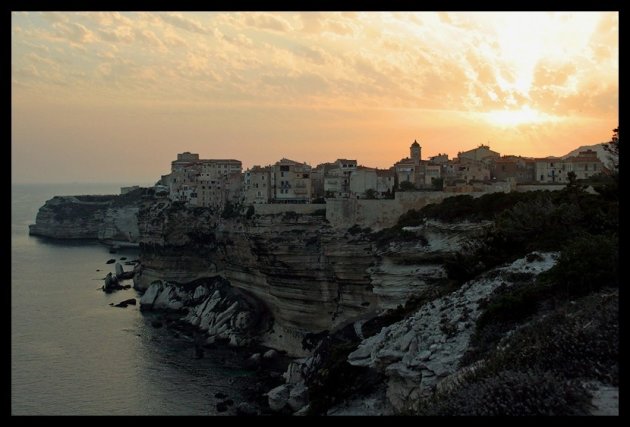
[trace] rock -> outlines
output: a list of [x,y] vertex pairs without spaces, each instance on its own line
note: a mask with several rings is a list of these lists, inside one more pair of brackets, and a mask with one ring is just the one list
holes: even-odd
[[304,407],[308,402],[308,388],[303,384],[305,383],[300,383],[291,389],[287,403],[293,411],[297,411]]
[[215,393],[214,397],[218,399],[223,399],[227,398],[227,395],[223,393],[219,392],[217,393]]
[[267,393],[268,401],[269,406],[272,411],[277,412],[281,411],[287,404],[289,397],[290,390],[288,385],[284,384],[277,387],[271,390]]
[[[293,414],[295,416],[305,416],[309,415],[310,409],[310,405],[305,405],[305,406]],[[361,415],[363,415],[362,413]]]
[[216,404],[216,408],[217,412],[222,413],[222,412],[226,412],[228,408],[226,404],[224,402],[220,402]]
[[232,399],[228,399],[223,402],[228,406],[232,406],[234,405],[234,401]]
[[136,305],[136,300],[132,298],[121,302],[115,305],[115,307],[127,307],[127,305]]
[[236,414],[242,416],[255,416],[259,414],[259,412],[256,408],[256,407],[249,403],[245,402],[240,402],[236,407]]
[[120,257],[119,259],[124,261],[125,260],[128,258],[124,257]]
[[124,270],[121,264],[120,263],[116,263],[115,266],[115,273],[117,277],[119,277],[123,274]]
[[264,353],[262,357],[267,360],[273,360],[278,357],[278,352],[272,348]]
[[155,328],[160,328],[164,325],[163,324],[161,321],[157,320],[153,320],[151,323],[151,325]]
[[105,263],[108,264],[112,264],[116,262],[116,260],[114,259],[110,259]]
[[208,296],[209,292],[207,288],[201,285],[196,288],[193,296],[193,300],[198,300],[204,297]]
[[245,362],[245,367],[248,369],[255,369],[259,367],[261,362],[261,354],[259,353],[255,353],[250,356]]
[[96,269],[96,272],[100,272],[101,270],[100,269]]
[[120,289],[120,286],[116,277],[111,274],[113,273],[109,272],[106,276],[104,281],[103,290],[107,292],[110,292],[117,289]]
[[282,375],[286,383],[291,384],[296,384],[304,381],[302,370],[302,363],[298,362],[291,362],[288,366],[286,372]]

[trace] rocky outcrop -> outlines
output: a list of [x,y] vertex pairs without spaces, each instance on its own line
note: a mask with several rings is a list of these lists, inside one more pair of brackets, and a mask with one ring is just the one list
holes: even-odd
[[536,275],[554,266],[557,253],[542,253],[537,257],[522,258],[505,267],[495,269],[465,284],[456,291],[422,306],[420,310],[401,321],[385,327],[377,334],[361,342],[358,348],[348,356],[350,365],[368,367],[384,373],[387,377],[387,400],[397,412],[409,412],[418,410],[417,406],[422,399],[430,396],[441,383],[449,383],[449,377],[457,373],[459,363],[467,348],[477,319],[482,311],[480,305],[500,286],[509,286],[519,273]]
[[40,209],[36,217],[36,223],[29,226],[29,233],[33,235],[61,239],[97,239],[107,243],[135,244],[138,242],[139,234],[137,215],[146,190],[140,189],[123,195],[95,196],[56,196],[46,202]]
[[488,221],[480,222],[464,222],[451,224],[427,220],[422,226],[402,228],[404,233],[415,233],[417,238],[404,241],[393,239],[374,252],[377,260],[374,266],[368,269],[373,290],[378,300],[378,306],[385,309],[394,308],[405,303],[411,296],[421,294],[438,283],[447,276],[443,265],[445,259],[462,249],[467,240],[479,235],[485,231],[493,222]]
[[186,285],[181,285],[157,281],[150,285],[140,300],[140,309],[144,311],[159,310],[179,312],[183,315],[180,320],[196,327],[206,335],[205,343],[210,344],[219,341],[225,342],[233,346],[245,346],[256,342],[263,331],[268,328],[269,317],[265,307],[254,298],[239,290],[232,287],[224,280],[220,278],[198,280]]

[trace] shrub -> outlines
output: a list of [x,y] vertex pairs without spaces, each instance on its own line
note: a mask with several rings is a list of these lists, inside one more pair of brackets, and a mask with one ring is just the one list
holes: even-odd
[[617,236],[599,236],[585,235],[569,241],[563,248],[559,259],[556,265],[542,275],[542,279],[553,284],[572,296],[583,295],[589,292],[599,289],[604,286],[618,287],[619,283],[619,272],[618,267],[619,263],[618,242]]
[[590,402],[590,394],[576,382],[567,383],[564,379],[549,372],[531,371],[522,372],[511,370],[505,370],[494,376],[471,382],[455,392],[437,399],[421,410],[421,415],[517,416],[546,415],[587,415],[587,407]]

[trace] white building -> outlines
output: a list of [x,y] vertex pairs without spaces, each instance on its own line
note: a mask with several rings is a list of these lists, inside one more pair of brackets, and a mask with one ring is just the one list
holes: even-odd
[[311,185],[310,174],[311,166],[284,158],[272,166],[271,182],[272,188],[272,198],[274,202],[281,203],[310,203],[311,199]]

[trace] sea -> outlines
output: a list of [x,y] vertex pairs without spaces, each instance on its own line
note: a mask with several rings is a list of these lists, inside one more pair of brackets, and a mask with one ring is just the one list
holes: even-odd
[[[11,415],[219,415],[215,405],[226,398],[214,396],[220,392],[237,403],[243,398],[243,391],[257,380],[251,372],[239,368],[224,351],[207,350],[201,359],[194,359],[194,345],[188,337],[177,334],[165,327],[155,328],[150,324],[156,314],[139,312],[139,305],[122,308],[109,306],[130,298],[140,299],[140,294],[132,288],[107,294],[102,291],[103,279],[108,272],[114,272],[114,264],[105,264],[109,258],[133,260],[138,256],[138,249],[123,249],[114,254],[109,253],[109,248],[95,241],[61,241],[29,236],[28,225],[34,223],[38,209],[54,195],[119,194],[122,184],[12,184],[11,192]],[[233,406],[220,415],[231,415],[235,411]],[[126,270],[133,268],[123,264]]]

